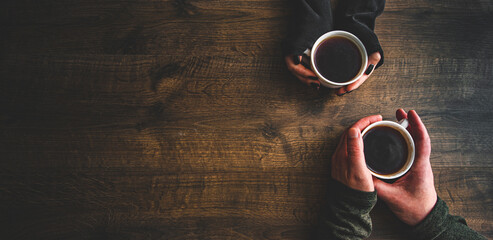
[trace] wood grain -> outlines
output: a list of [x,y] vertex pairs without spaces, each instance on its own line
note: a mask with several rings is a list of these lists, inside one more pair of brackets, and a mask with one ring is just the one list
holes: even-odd
[[[325,192],[330,170],[330,158],[343,130],[362,117],[381,113],[385,119],[393,120],[396,108],[416,109],[430,132],[432,144],[432,164],[437,192],[449,205],[451,213],[465,217],[469,226],[489,238],[493,238],[492,186],[493,102],[493,73],[491,11],[490,1],[388,1],[384,14],[377,21],[377,31],[385,52],[385,63],[354,93],[338,97],[329,89],[315,90],[305,87],[287,71],[279,49],[287,26],[290,5],[278,0],[220,1],[187,0],[155,1],[40,1],[25,0],[5,2],[0,10],[0,211],[0,239],[310,239],[320,212],[326,201]],[[402,239],[404,228],[382,202],[372,212],[374,230],[370,239]]]
[[[8,53],[36,53],[45,54],[49,53],[64,54],[68,53],[101,54],[125,54],[194,55],[209,56],[214,55],[253,56],[277,56],[281,54],[280,44],[287,28],[286,24],[289,14],[285,1],[214,1],[192,0],[144,1],[70,1],[51,0],[40,3],[36,1],[9,1],[3,11],[2,18],[4,35],[0,41],[9,47],[2,50]],[[466,2],[462,1],[416,1],[411,3],[402,0],[387,3],[385,12],[377,20],[376,31],[385,50],[386,56],[395,58],[410,57],[425,57],[482,58],[491,59],[493,50],[489,40],[493,37],[493,17],[491,13],[492,5],[489,1]]]

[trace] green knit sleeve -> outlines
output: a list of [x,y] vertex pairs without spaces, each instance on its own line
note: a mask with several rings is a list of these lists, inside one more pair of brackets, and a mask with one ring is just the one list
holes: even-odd
[[376,191],[372,192],[366,192],[360,191],[350,188],[335,180],[331,180],[329,187],[329,194],[328,198],[329,202],[327,209],[323,215],[322,213],[318,234],[318,239],[363,239],[369,237],[372,229],[371,219],[369,213],[376,203],[377,199]]
[[432,240],[466,240],[487,239],[468,227],[464,218],[450,215],[448,208],[445,202],[438,197],[437,203],[428,216],[420,223],[412,228],[411,232],[415,237],[415,239]]

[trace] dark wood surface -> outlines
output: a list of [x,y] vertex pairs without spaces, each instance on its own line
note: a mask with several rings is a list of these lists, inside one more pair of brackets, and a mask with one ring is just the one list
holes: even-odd
[[[493,238],[493,26],[493,1],[410,1],[404,0],[388,1],[385,12],[377,21],[377,31],[386,54],[385,64],[357,91],[339,98],[327,89],[316,91],[302,85],[287,71],[281,55],[280,45],[287,28],[290,6],[284,0],[210,1],[200,0],[126,1],[6,0],[0,9],[0,239],[309,239],[324,202],[331,156],[344,129],[363,116],[380,113],[387,119],[394,119],[394,112],[398,107],[417,110],[430,132],[432,144],[432,165],[438,194],[448,203],[451,213],[463,216],[471,227],[489,238]],[[405,239],[402,226],[383,203],[378,203],[372,214],[374,229],[371,239]]]

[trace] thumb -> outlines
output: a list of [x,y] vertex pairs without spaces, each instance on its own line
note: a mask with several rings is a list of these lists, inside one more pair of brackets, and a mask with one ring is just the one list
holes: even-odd
[[366,168],[366,163],[365,163],[363,142],[362,140],[360,131],[356,128],[350,128],[348,132],[347,147],[348,157],[351,165],[355,166],[360,167]]
[[377,194],[383,201],[388,202],[388,201],[392,196],[396,196],[395,195],[396,190],[393,185],[385,182],[373,176],[373,180],[374,186],[377,192]]

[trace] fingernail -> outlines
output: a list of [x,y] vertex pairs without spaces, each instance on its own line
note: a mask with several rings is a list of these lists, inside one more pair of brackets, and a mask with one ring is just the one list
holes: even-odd
[[352,91],[347,91],[346,94],[353,92],[355,90],[350,90]]
[[358,136],[358,130],[355,128],[350,128],[348,134],[350,138],[357,138]]
[[320,85],[316,83],[312,83],[310,84],[312,88],[313,87],[315,89],[319,90],[320,86]]
[[374,64],[370,64],[365,72],[366,75],[369,75],[372,71],[374,68]]
[[345,92],[341,94],[337,93],[336,95],[338,96],[342,96],[346,94],[348,92]]
[[314,80],[318,80],[318,78],[314,76],[310,76],[307,78]]
[[295,65],[301,64],[300,63],[299,55],[295,55],[294,57],[293,55],[293,61]]

